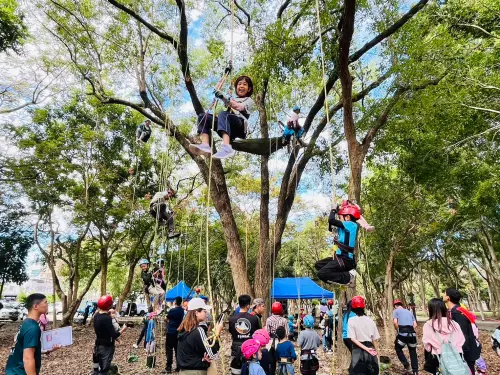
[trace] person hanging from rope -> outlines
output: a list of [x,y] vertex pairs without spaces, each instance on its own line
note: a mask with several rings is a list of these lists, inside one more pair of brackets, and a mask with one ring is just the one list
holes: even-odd
[[[144,290],[145,296],[147,301],[150,301],[150,297],[153,296],[153,305],[154,309],[157,313],[161,312],[161,304],[164,298],[165,290],[161,288],[161,283],[160,285],[156,284],[153,275],[153,271],[149,271],[150,263],[147,259],[140,259],[139,263],[141,270],[141,277],[143,281]],[[148,302],[148,306],[151,304]]]
[[222,101],[227,110],[220,112],[218,116],[214,118],[214,115],[207,112],[198,116],[198,134],[201,134],[201,144],[190,144],[189,149],[196,154],[200,155],[209,156],[212,154],[211,143],[211,131],[213,123],[218,134],[223,140],[223,144],[220,150],[211,157],[218,159],[225,159],[234,156],[235,152],[231,145],[231,141],[237,138],[245,139],[247,135],[248,125],[248,119],[255,108],[255,104],[251,97],[253,90],[253,83],[250,77],[243,75],[236,79],[234,86],[236,93],[235,99],[220,90],[214,90],[215,97]]
[[[356,221],[365,231],[369,232],[373,232],[375,229],[375,227],[369,224],[362,214],[360,214],[360,218]],[[360,211],[360,207],[354,201],[348,200],[343,200],[342,203],[341,207],[354,206]]]
[[358,206],[347,204],[343,207],[338,206],[332,209],[329,218],[329,230],[332,231],[336,226],[338,235],[334,240],[335,245],[334,250],[334,257],[329,257],[316,262],[315,267],[318,271],[317,277],[325,282],[343,285],[349,285],[354,279],[356,264],[354,253],[358,231],[357,221],[360,217],[360,212]]
[[301,107],[296,104],[292,109],[292,114],[287,121],[286,127],[284,125],[283,142],[285,145],[289,144],[292,136],[294,136],[296,140],[302,147],[306,147],[308,144],[303,141],[302,137],[304,133],[304,129],[300,126],[299,121]]
[[151,216],[157,220],[159,225],[168,227],[168,238],[170,239],[175,238],[180,236],[180,233],[176,232],[175,231],[174,211],[168,207],[168,202],[172,200],[175,196],[175,192],[172,188],[168,188],[168,190],[159,192],[156,193],[151,200],[150,205],[150,212]]
[[149,139],[152,133],[151,122],[149,119],[142,124],[137,127],[136,134],[136,141],[139,143],[146,143]]

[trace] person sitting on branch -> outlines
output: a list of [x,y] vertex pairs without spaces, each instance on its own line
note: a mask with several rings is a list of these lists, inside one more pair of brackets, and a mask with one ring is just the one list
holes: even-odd
[[253,83],[250,77],[244,75],[237,78],[234,86],[236,93],[235,98],[219,90],[214,91],[215,97],[222,101],[227,110],[220,112],[218,116],[214,118],[214,115],[207,113],[200,114],[197,121],[198,127],[198,134],[201,134],[201,144],[192,144],[189,146],[191,151],[199,155],[209,156],[212,154],[211,141],[211,132],[213,124],[218,134],[224,140],[221,149],[212,157],[218,159],[225,159],[234,156],[235,152],[230,144],[232,140],[238,138],[245,139],[247,135],[249,117],[254,110],[255,104],[251,97],[253,90]]
[[338,235],[334,240],[335,245],[334,250],[334,257],[329,257],[318,261],[315,266],[318,271],[318,278],[325,282],[343,285],[346,285],[353,281],[355,273],[349,271],[353,271],[356,267],[354,252],[356,244],[358,229],[357,221],[361,215],[358,207],[354,205],[348,204],[341,207],[338,206],[332,209],[329,218],[329,230],[332,231],[335,226],[337,229]]
[[174,218],[175,212],[168,207],[168,203],[171,199],[175,197],[175,192],[172,188],[168,188],[168,190],[159,192],[156,193],[151,200],[150,205],[150,212],[151,216],[157,220],[159,225],[168,227],[168,239],[179,237],[180,233],[175,232],[175,223]]
[[297,105],[295,105],[292,110],[292,114],[289,118],[285,127],[284,126],[284,130],[283,137],[285,146],[290,142],[292,136],[294,136],[297,141],[302,147],[306,147],[308,145],[301,138],[304,133],[304,129],[300,126],[299,122],[300,112],[301,108]]
[[149,139],[152,133],[151,122],[148,118],[143,124],[139,125],[136,131],[136,140],[139,144],[141,142],[146,143]]

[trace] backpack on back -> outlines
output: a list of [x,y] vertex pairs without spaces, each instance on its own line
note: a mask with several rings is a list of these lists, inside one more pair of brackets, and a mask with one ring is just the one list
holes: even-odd
[[452,344],[453,332],[451,332],[450,337],[448,342],[444,342],[442,338],[439,333],[435,331],[436,336],[442,345],[442,350],[440,355],[437,355],[439,361],[439,365],[440,371],[442,375],[470,375],[470,370],[468,366],[464,360],[462,356],[458,351]]

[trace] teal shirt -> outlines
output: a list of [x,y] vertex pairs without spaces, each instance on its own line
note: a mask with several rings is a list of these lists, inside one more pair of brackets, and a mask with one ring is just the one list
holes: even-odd
[[35,359],[36,373],[39,374],[41,366],[41,331],[38,322],[30,318],[27,318],[20,327],[20,329],[16,335],[14,347],[9,356],[6,366],[6,375],[26,375],[23,360],[23,355],[24,349],[31,348],[35,348]]

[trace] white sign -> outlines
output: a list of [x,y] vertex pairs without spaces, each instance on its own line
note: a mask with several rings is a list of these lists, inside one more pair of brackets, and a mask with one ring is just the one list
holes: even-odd
[[69,327],[64,327],[56,329],[45,331],[42,332],[42,352],[47,351],[52,349],[54,345],[68,346],[73,344],[72,327],[68,326]]

